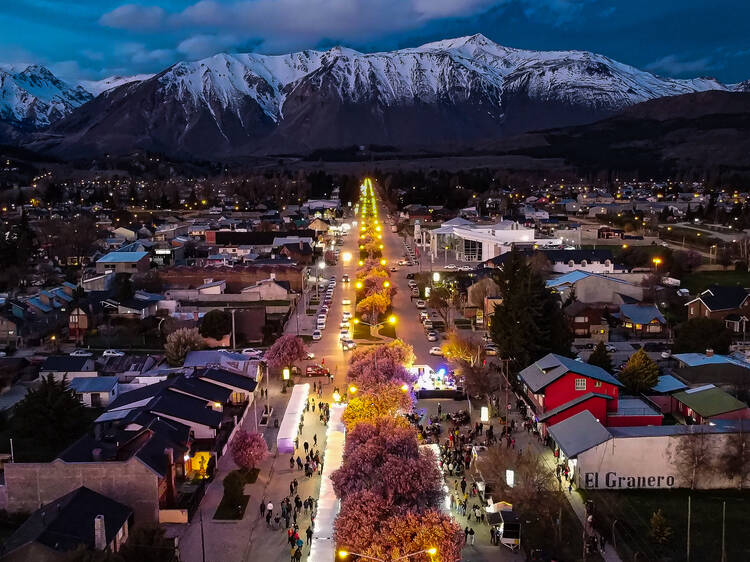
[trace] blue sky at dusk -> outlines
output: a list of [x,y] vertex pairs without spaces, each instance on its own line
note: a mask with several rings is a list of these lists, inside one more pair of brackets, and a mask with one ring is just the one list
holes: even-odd
[[418,45],[436,39],[481,33],[506,46],[533,49],[573,49],[590,50],[655,73],[677,77],[714,76],[727,83],[750,79],[750,2],[735,0],[402,0],[212,0],[199,1],[155,0],[137,3],[108,0],[6,0],[0,9],[0,62],[35,62],[45,64],[65,79],[98,78],[116,74],[156,72],[177,61],[201,58],[219,52],[260,52],[272,54],[308,48],[327,48],[338,43],[363,51],[387,50]]

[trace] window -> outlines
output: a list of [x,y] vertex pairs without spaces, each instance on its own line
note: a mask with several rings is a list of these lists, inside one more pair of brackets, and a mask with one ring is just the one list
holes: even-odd
[[575,323],[584,323],[588,322],[588,317],[586,316],[576,316],[574,320]]
[[691,316],[695,315],[695,308],[696,307],[692,306],[690,308],[690,314]]
[[586,390],[586,379],[584,378],[576,378],[575,381],[575,390]]
[[709,317],[709,310],[707,309],[703,312],[705,312],[705,317]]
[[602,386],[602,382],[600,381],[595,381],[595,387],[597,388],[601,388]]

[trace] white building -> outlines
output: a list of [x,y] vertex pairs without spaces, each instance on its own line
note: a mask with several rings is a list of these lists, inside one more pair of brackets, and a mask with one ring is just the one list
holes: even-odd
[[516,222],[503,220],[497,223],[488,225],[472,223],[466,219],[456,218],[442,224],[439,228],[429,231],[430,239],[430,253],[433,260],[441,258],[469,262],[480,262],[488,260],[511,250],[514,244],[534,246],[558,246],[562,243],[561,239],[537,239],[534,228],[525,228]]

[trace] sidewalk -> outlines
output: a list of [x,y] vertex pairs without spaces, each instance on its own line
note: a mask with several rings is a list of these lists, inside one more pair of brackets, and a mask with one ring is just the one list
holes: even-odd
[[[181,560],[185,562],[195,562],[229,560],[241,561],[260,560],[267,562],[287,562],[290,556],[286,529],[282,518],[280,529],[269,528],[259,512],[261,501],[274,503],[274,511],[279,512],[282,499],[289,495],[289,484],[295,477],[298,481],[298,493],[302,501],[310,495],[317,500],[321,477],[316,474],[311,479],[306,479],[303,471],[289,468],[289,455],[277,455],[276,444],[277,430],[271,426],[265,429],[259,428],[265,438],[271,452],[260,468],[260,473],[257,482],[245,486],[245,494],[250,496],[244,518],[238,521],[214,521],[213,516],[223,494],[223,478],[236,467],[229,452],[219,460],[216,477],[207,489],[199,510],[188,525],[167,525],[169,534],[180,537],[179,547]],[[295,454],[304,457],[302,445],[306,439],[313,447],[313,436],[317,434],[318,442],[317,449],[323,452],[325,445],[325,426],[319,421],[317,405],[316,412],[307,411],[299,449]],[[269,385],[269,403],[274,409],[274,416],[280,419],[283,415],[290,393],[280,393],[279,383]],[[310,523],[310,514],[303,511],[298,517],[299,534],[305,541],[305,532]],[[255,431],[254,411],[250,411],[242,427],[249,431]],[[258,398],[258,413],[266,400]],[[203,530],[201,539],[201,513]]]

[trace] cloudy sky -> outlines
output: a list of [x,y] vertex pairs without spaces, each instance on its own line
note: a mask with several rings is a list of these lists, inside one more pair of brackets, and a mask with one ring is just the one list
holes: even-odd
[[40,62],[68,80],[158,71],[176,61],[201,58],[219,52],[259,52],[272,54],[308,48],[327,48],[339,43],[365,52],[413,46],[438,39],[480,33],[505,46],[534,49],[580,49],[598,52],[620,61],[664,75],[680,77],[714,76],[727,83],[750,79],[750,2],[737,0],[282,0],[147,0],[130,3],[112,0],[0,0],[0,63]]

